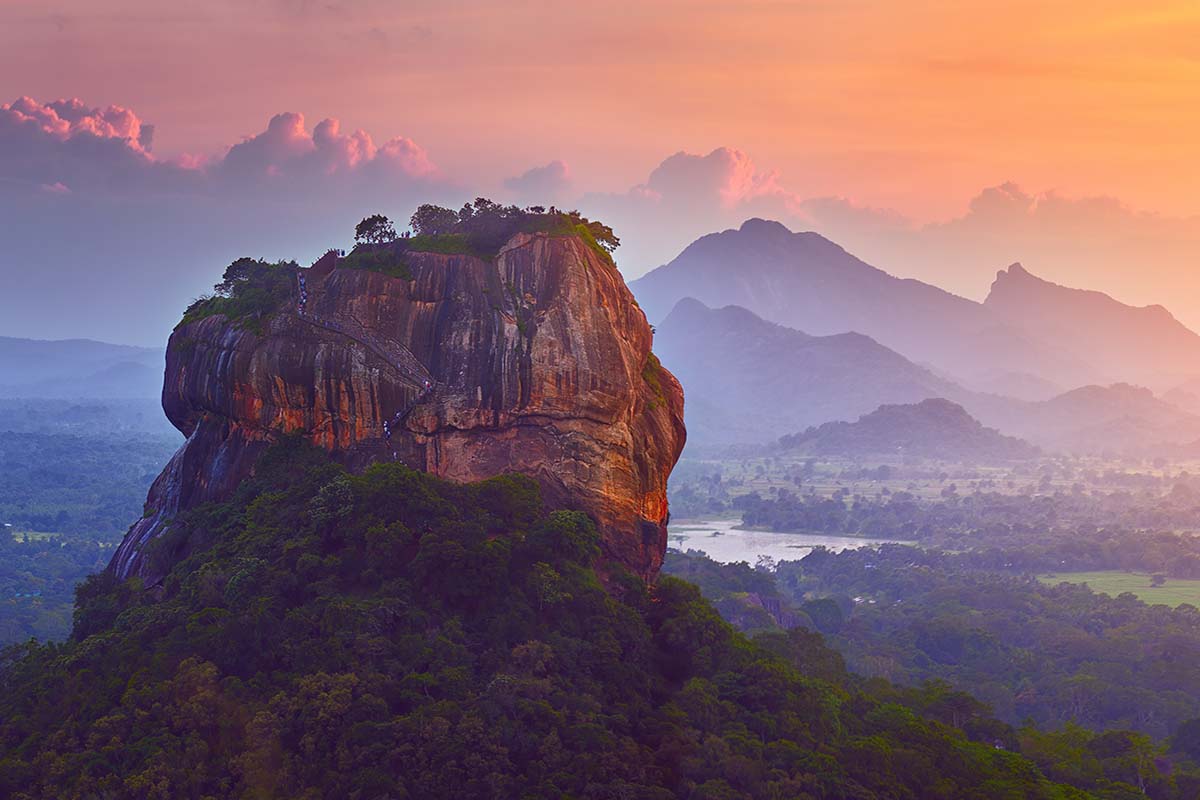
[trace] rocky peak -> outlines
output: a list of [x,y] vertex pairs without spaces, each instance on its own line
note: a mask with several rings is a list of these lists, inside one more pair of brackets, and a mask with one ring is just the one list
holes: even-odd
[[792,233],[786,226],[777,221],[760,218],[749,218],[743,222],[739,229],[742,233],[752,236],[765,239],[779,239],[791,237]]
[[257,455],[281,434],[301,434],[353,469],[391,459],[451,479],[469,481],[515,471],[535,477],[550,505],[587,511],[602,528],[604,556],[650,579],[658,570],[666,547],[666,480],[684,445],[682,389],[651,353],[652,331],[614,265],[578,236],[519,233],[493,259],[407,250],[400,275],[350,267],[353,260],[328,255],[310,269],[294,269],[289,299],[256,328],[218,314],[186,319],[171,335],[162,402],[170,420],[189,438],[150,489],[146,517],[131,528],[110,566],[121,577],[138,574],[153,584],[170,568],[146,557],[147,547],[180,511],[227,496],[252,470]]
[[996,282],[1007,282],[1034,279],[1034,276],[1027,270],[1023,266],[1020,262],[1014,262],[1005,269],[997,271]]

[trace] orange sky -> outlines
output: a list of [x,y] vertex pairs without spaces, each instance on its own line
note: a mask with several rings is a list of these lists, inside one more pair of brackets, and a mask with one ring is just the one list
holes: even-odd
[[425,1],[402,4],[364,0],[215,0],[184,10],[150,0],[8,0],[0,10],[0,98],[79,96],[93,104],[127,104],[159,126],[158,151],[206,151],[258,131],[266,114],[297,109],[314,119],[330,115],[380,136],[405,135],[425,144],[437,162],[470,179],[493,180],[551,158],[567,158],[580,181],[601,189],[621,189],[642,178],[666,153],[730,145],[752,153],[759,164],[783,172],[795,192],[848,195],[860,203],[895,207],[921,220],[954,215],[980,187],[1011,179],[1029,188],[1115,195],[1132,206],[1176,214],[1198,213],[1200,106],[1200,4],[1193,2],[873,0],[595,3]]
[[[189,154],[216,164],[232,144],[263,132],[272,114],[300,111],[309,130],[326,117],[338,118],[345,134],[362,128],[378,143],[405,136],[433,166],[447,192],[531,201],[545,198],[506,194],[506,179],[561,159],[559,200],[606,217],[625,239],[618,261],[629,278],[666,261],[696,236],[758,214],[824,233],[884,269],[981,300],[996,270],[1017,259],[1051,281],[1102,290],[1133,304],[1162,303],[1200,331],[1200,194],[1200,4],[1193,0],[806,0],[639,0],[584,4],[529,0],[215,0],[174,4],[151,0],[0,0],[0,106],[27,95],[40,103],[77,96],[87,107],[125,106],[154,127],[153,156],[160,159]],[[677,165],[676,196],[638,205],[663,159],[681,151],[711,158]],[[411,182],[385,210],[402,218],[423,189]],[[720,204],[699,214],[687,199],[692,190],[719,190]],[[753,189],[725,202],[740,175]],[[735,172],[711,172],[720,161]]]

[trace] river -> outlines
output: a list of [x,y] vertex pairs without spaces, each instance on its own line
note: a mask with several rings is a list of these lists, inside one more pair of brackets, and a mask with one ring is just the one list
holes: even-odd
[[767,556],[778,561],[801,559],[820,545],[834,552],[889,543],[905,543],[897,540],[818,534],[737,529],[742,520],[732,519],[682,520],[670,523],[668,531],[668,547],[684,551],[691,549],[702,551],[714,560],[723,563],[745,561],[754,565],[760,556]]

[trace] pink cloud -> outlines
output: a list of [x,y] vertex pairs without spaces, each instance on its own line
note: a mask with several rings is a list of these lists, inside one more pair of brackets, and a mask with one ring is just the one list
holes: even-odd
[[309,133],[301,113],[287,112],[272,116],[265,130],[212,157],[187,155],[161,160],[150,153],[154,129],[131,110],[120,106],[93,108],[77,99],[41,103],[27,96],[0,107],[0,177],[7,185],[66,186],[77,192],[93,189],[108,193],[157,189],[174,192],[209,190],[224,184],[267,191],[285,188],[323,190],[349,184],[384,189],[390,185],[438,180],[439,171],[424,149],[410,138],[398,137],[378,146],[363,129],[343,135],[338,119],[324,119]]
[[380,147],[374,162],[386,170],[415,177],[430,177],[438,175],[438,170],[425,151],[414,141],[405,137],[397,137],[390,140]]
[[0,106],[0,118],[12,124],[35,128],[43,134],[64,142],[79,136],[121,140],[134,152],[148,152],[153,133],[153,126],[144,125],[134,112],[124,107],[111,105],[103,109],[89,107],[78,99],[62,99],[49,103],[42,104],[27,96],[22,96],[12,103]]
[[303,115],[295,112],[284,112],[276,115],[270,119],[266,130],[231,147],[219,164],[221,169],[242,177],[258,175],[277,175],[288,162],[297,161],[316,150],[314,141],[305,128]]
[[659,197],[668,202],[679,202],[713,204],[729,209],[757,198],[772,197],[790,201],[791,195],[778,186],[778,172],[760,172],[749,155],[738,149],[720,147],[703,156],[681,151],[669,157],[653,170],[642,189],[644,193]]
[[556,204],[563,202],[571,188],[573,181],[570,169],[567,163],[561,160],[554,160],[544,165],[534,167],[519,175],[504,180],[504,187],[515,194],[521,203]]
[[760,169],[748,154],[735,148],[719,147],[704,155],[680,151],[663,160],[649,175],[646,181],[618,194],[589,194],[579,200],[582,210],[604,219],[616,229],[623,239],[619,260],[630,278],[668,260],[694,239],[717,230],[738,225],[747,218],[757,216],[804,224],[808,218],[803,209],[801,197],[781,186],[779,172]]
[[437,169],[423,148],[409,138],[397,137],[377,147],[369,134],[360,129],[350,134],[341,134],[339,119],[323,119],[309,134],[303,114],[288,112],[273,116],[265,131],[232,147],[218,165],[218,171],[240,182],[248,176],[287,177],[298,179],[324,176],[360,174],[386,178],[427,178],[437,175]]

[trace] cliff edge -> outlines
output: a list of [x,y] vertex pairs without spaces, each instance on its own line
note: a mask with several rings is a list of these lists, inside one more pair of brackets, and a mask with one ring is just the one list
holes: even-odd
[[394,254],[392,273],[352,267],[363,260],[330,253],[307,270],[291,265],[274,265],[275,307],[247,322],[220,306],[193,306],[169,339],[162,403],[169,419],[188,438],[151,487],[144,517],[130,529],[109,566],[121,578],[137,575],[152,585],[170,570],[171,556],[148,555],[175,515],[207,501],[225,499],[252,470],[259,454],[282,434],[297,434],[326,449],[353,471],[376,461],[395,460],[445,478],[468,482],[511,471],[536,478],[549,505],[588,512],[602,531],[604,556],[651,580],[660,568],[666,545],[666,482],[685,442],[682,388],[651,352],[651,329],[613,263],[581,237],[519,232],[493,258],[406,250]]

